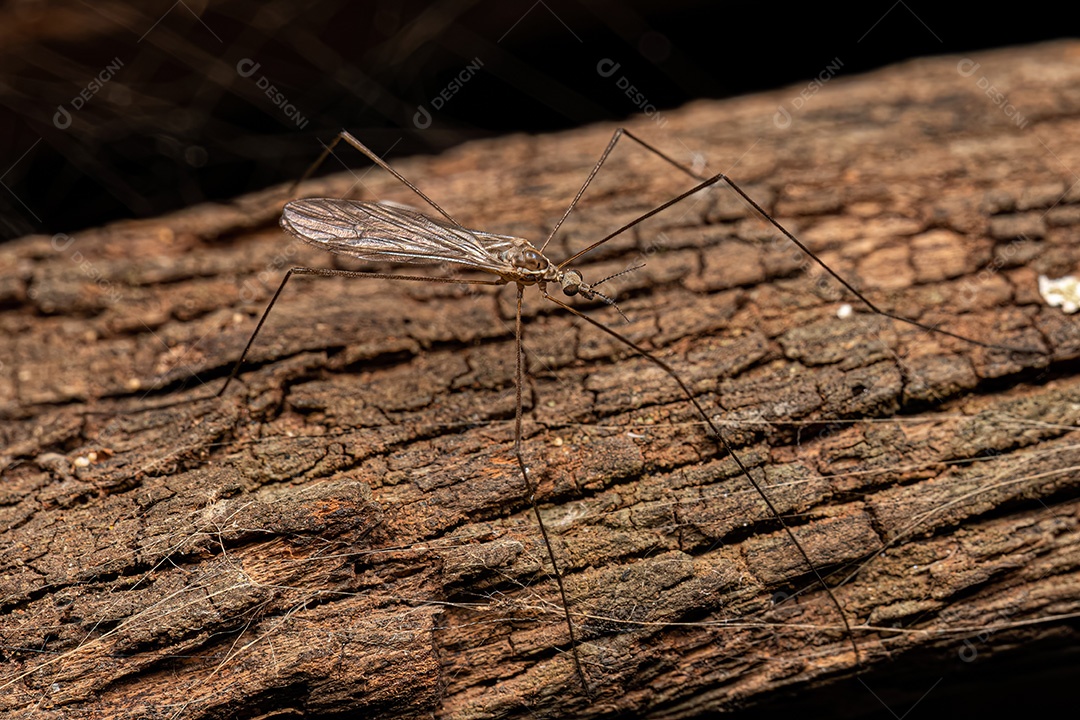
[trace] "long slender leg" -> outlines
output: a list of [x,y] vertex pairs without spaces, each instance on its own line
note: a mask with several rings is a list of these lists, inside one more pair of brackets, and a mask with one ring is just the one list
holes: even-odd
[[[717,173],[688,190],[654,208],[576,253],[559,264],[560,269],[622,233],[687,198],[721,181],[725,182],[758,214],[819,265],[874,313],[918,328],[931,333],[939,333],[983,348],[1023,354],[1045,355],[1044,350],[989,343],[933,326],[880,309],[845,279],[833,270],[802,242],[769,214],[732,180],[723,173]],[[687,168],[678,167],[690,173]],[[671,162],[676,162],[663,156]]]
[[578,645],[569,608],[569,604],[562,577],[550,538],[536,500],[536,486],[529,477],[522,451],[523,434],[522,430],[523,408],[522,397],[524,378],[524,358],[522,342],[522,302],[524,286],[519,284],[517,288],[515,331],[516,343],[516,365],[515,376],[516,396],[514,450],[529,500],[537,522],[552,565],[564,612],[576,672],[586,695],[591,697],[591,692],[578,651]]
[[288,270],[281,283],[265,309],[239,358],[222,388],[216,393],[216,397],[221,397],[238,374],[248,353],[272,309],[290,278],[294,275],[338,276],[345,277],[399,280],[456,284],[483,285],[503,285],[506,281],[464,280],[451,278],[416,276],[382,273],[306,267],[294,267]]
[[624,336],[545,292],[544,297],[615,338],[660,368],[673,379],[707,425],[718,444],[735,462],[740,472],[749,482],[765,503],[773,517],[779,522],[792,544],[796,548],[804,563],[812,572],[820,586],[825,590],[841,619],[854,653],[856,666],[860,663],[859,650],[849,621],[838,599],[829,587],[790,527],[785,521],[761,486],[754,478],[727,440],[674,369],[662,360]]
[[363,154],[381,168],[388,172],[410,189],[455,226],[461,225],[440,206],[426,195],[414,184],[403,176],[374,152],[368,148],[356,138],[343,129],[329,145],[325,146],[319,157],[304,174],[304,175],[290,187],[290,197],[299,185],[311,176],[320,164],[332,153],[333,149],[341,140],[345,141]]
[[563,215],[550,232],[540,249],[542,253],[554,236],[575,208],[600,169],[614,149],[619,139],[624,136],[634,140],[646,149],[657,155],[678,169],[686,173],[691,177],[698,180],[705,179],[651,145],[641,140],[624,128],[616,128],[608,144],[584,182],[582,186],[567,208]]
[[723,174],[718,174],[701,182],[692,188],[667,201],[638,217],[559,263],[558,267],[562,268],[633,227],[702,190],[726,178]]

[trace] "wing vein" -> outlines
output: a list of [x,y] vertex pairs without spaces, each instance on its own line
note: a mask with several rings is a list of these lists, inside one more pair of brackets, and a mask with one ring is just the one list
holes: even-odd
[[517,270],[505,259],[503,251],[511,246],[515,238],[472,230],[436,220],[422,213],[400,206],[358,201],[323,198],[313,198],[289,202],[282,212],[281,225],[285,230],[305,241],[326,250],[360,259],[375,261],[393,261],[415,264],[453,264],[507,277],[515,275]]

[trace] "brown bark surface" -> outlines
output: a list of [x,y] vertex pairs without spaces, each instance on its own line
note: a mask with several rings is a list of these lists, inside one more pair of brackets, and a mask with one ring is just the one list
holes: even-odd
[[[370,717],[597,717],[623,713],[672,718],[764,702],[782,693],[933,667],[933,677],[955,678],[988,656],[1038,646],[1048,660],[1075,639],[1080,600],[1079,320],[1039,297],[1037,276],[1079,273],[1080,45],[1068,43],[982,54],[974,71],[948,56],[831,82],[796,104],[800,88],[722,102],[701,102],[629,127],[681,161],[701,152],[709,171],[723,170],[881,308],[992,343],[1040,349],[1043,355],[991,351],[866,313],[837,317],[844,295],[724,188],[692,198],[579,261],[591,281],[646,262],[607,284],[629,321],[603,305],[576,304],[670,363],[726,432],[836,591],[859,650],[774,519],[709,436],[671,379],[617,342],[527,290],[525,340],[529,370],[525,451],[565,578],[593,697],[585,697],[574,675],[560,601],[513,455],[513,290],[301,277],[285,290],[235,390],[213,399],[288,265],[346,266],[343,261],[286,237],[277,227],[282,191],[56,238],[30,237],[1,248],[0,443],[0,712],[12,717],[295,717],[351,711]],[[545,137],[512,136],[397,165],[464,225],[543,240],[614,129],[598,126]],[[624,140],[547,254],[560,260],[692,183]],[[391,180],[376,173],[311,182],[300,194],[416,201]],[[790,110],[785,128],[773,121],[779,104]]]

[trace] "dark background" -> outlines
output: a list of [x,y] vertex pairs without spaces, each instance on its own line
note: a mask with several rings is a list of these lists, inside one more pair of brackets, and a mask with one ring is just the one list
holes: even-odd
[[[843,8],[806,3],[790,6],[689,2],[584,2],[573,0],[448,0],[444,2],[328,2],[156,0],[135,5],[117,2],[21,2],[0,4],[0,183],[0,238],[78,230],[117,218],[148,217],[208,199],[224,199],[297,178],[339,128],[348,128],[375,150],[391,156],[434,152],[469,139],[516,131],[539,132],[598,122],[615,123],[643,109],[615,84],[626,76],[655,109],[673,108],[695,98],[727,96],[811,81],[830,63],[841,61],[841,77],[920,55],[959,53],[1056,37],[1063,27],[1027,4],[1004,20],[985,8],[945,9],[938,3],[884,1]],[[617,74],[605,78],[596,69],[604,58],[619,63]],[[259,85],[272,84],[289,103],[283,110]],[[414,121],[422,104],[430,114],[430,125],[421,130]],[[463,74],[471,76],[453,93],[449,83]],[[95,93],[87,88],[98,76],[108,78]],[[91,96],[77,109],[80,90]],[[450,97],[436,110],[443,89]]]

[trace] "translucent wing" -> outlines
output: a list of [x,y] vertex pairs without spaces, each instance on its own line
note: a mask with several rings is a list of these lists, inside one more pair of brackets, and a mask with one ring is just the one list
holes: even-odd
[[498,254],[511,246],[515,238],[474,231],[437,220],[403,206],[324,198],[312,198],[290,202],[284,208],[280,223],[285,230],[310,243],[329,251],[367,260],[427,264],[451,263],[504,276],[516,275],[518,271]]

